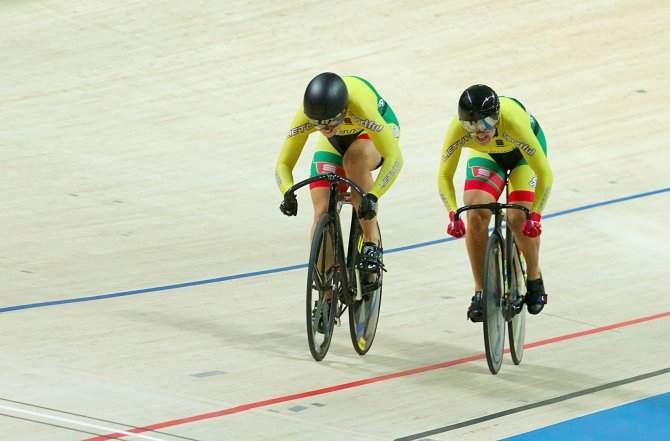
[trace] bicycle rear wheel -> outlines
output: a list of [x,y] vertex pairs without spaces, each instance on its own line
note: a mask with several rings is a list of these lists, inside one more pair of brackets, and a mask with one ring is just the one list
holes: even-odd
[[[348,260],[348,269],[351,280],[356,282],[356,291],[358,299],[349,309],[349,317],[350,335],[354,349],[360,355],[364,355],[370,350],[376,333],[379,317],[382,294],[383,271],[381,269],[375,274],[360,272],[357,267],[360,257],[363,241],[362,231],[359,223],[356,219],[350,237],[350,242]],[[379,247],[382,248],[381,235],[379,231]]]
[[484,266],[483,313],[483,329],[487,363],[492,374],[497,374],[501,366],[502,362],[505,340],[505,321],[501,305],[504,289],[503,283],[502,250],[501,238],[493,232],[487,243]]
[[510,294],[510,299],[511,306],[515,308],[516,313],[508,323],[508,328],[510,348],[510,353],[515,365],[520,365],[523,356],[525,337],[525,329],[526,313],[524,300],[526,293],[525,264],[516,244],[512,232],[508,229],[506,234],[508,259],[507,284]]
[[341,285],[339,274],[336,270],[334,250],[335,250],[335,232],[336,226],[328,214],[324,214],[319,220],[315,229],[312,241],[308,268],[306,298],[306,315],[307,333],[310,352],[316,361],[321,361],[326,355],[330,345],[334,329],[338,298],[336,293]]

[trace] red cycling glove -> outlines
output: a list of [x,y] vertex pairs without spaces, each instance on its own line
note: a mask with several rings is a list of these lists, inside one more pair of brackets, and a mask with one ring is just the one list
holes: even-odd
[[530,220],[525,221],[522,227],[522,231],[525,236],[529,237],[534,238],[538,237],[541,233],[541,223],[540,225],[541,216],[538,212],[533,212]]
[[447,233],[455,238],[460,238],[466,234],[465,226],[463,220],[459,217],[458,221],[454,223],[454,210],[449,213],[450,222],[447,229]]

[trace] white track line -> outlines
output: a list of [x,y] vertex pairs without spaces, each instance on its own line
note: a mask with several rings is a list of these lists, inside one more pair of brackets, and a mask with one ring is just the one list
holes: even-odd
[[166,441],[162,439],[151,437],[145,435],[132,433],[122,430],[83,422],[60,417],[12,407],[0,405],[0,409],[8,410],[14,412],[26,414],[46,419],[55,420],[75,425],[98,429],[110,433],[120,433],[126,436],[149,440],[156,441]]

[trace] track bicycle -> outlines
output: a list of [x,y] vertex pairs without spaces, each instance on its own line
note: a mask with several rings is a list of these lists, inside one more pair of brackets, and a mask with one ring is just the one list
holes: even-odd
[[526,314],[525,306],[526,286],[525,261],[515,242],[513,233],[506,222],[504,236],[502,225],[504,214],[503,210],[514,209],[523,211],[527,219],[531,219],[531,212],[526,207],[516,204],[493,202],[494,203],[466,205],[455,211],[454,221],[458,221],[460,214],[465,211],[476,209],[489,209],[494,215],[494,226],[487,242],[484,264],[482,301],[483,311],[483,329],[487,363],[491,374],[497,374],[502,363],[505,341],[505,326],[506,322],[509,335],[510,353],[515,365],[520,365],[523,356]]
[[[348,309],[350,335],[353,346],[358,354],[363,355],[369,351],[375,336],[378,322],[382,292],[383,270],[379,269],[376,273],[361,272],[358,268],[363,241],[363,233],[356,213],[352,205],[349,235],[346,241],[347,251],[345,255],[344,248],[345,243],[340,218],[340,212],[343,205],[351,205],[351,193],[345,191],[347,187],[362,197],[365,193],[352,181],[336,174],[326,174],[308,178],[292,186],[288,191],[294,194],[296,190],[317,181],[327,181],[330,185],[330,195],[327,212],[320,217],[314,230],[308,266],[306,298],[306,318],[308,342],[311,354],[316,361],[321,361],[327,354],[335,327],[341,324],[341,317]],[[379,245],[381,250],[381,233]]]

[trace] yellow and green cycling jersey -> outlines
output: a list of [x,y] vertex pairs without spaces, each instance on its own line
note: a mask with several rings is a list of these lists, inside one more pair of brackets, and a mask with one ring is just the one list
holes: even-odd
[[549,197],[553,180],[553,175],[547,159],[545,138],[539,124],[516,99],[501,96],[499,118],[496,128],[496,134],[487,145],[481,146],[462,125],[457,115],[451,121],[442,150],[438,178],[438,186],[441,198],[447,210],[454,211],[458,208],[453,180],[462,149],[466,147],[472,149],[466,172],[467,176],[465,190],[474,189],[487,191],[497,199],[500,195],[504,182],[505,173],[511,171],[509,179],[510,191],[514,194],[511,200],[524,200],[533,202],[532,211],[542,214]]
[[[399,145],[400,129],[396,118],[391,109],[370,83],[361,78],[352,76],[343,76],[342,79],[347,87],[348,95],[348,105],[346,114],[335,135],[339,139],[355,138],[355,135],[365,132],[369,135],[370,139],[383,158],[383,164],[370,193],[380,197],[385,193],[395,180],[403,164],[403,160]],[[280,153],[275,172],[277,184],[283,195],[294,183],[292,172],[300,156],[310,134],[319,131],[309,122],[301,104],[294,117]]]

